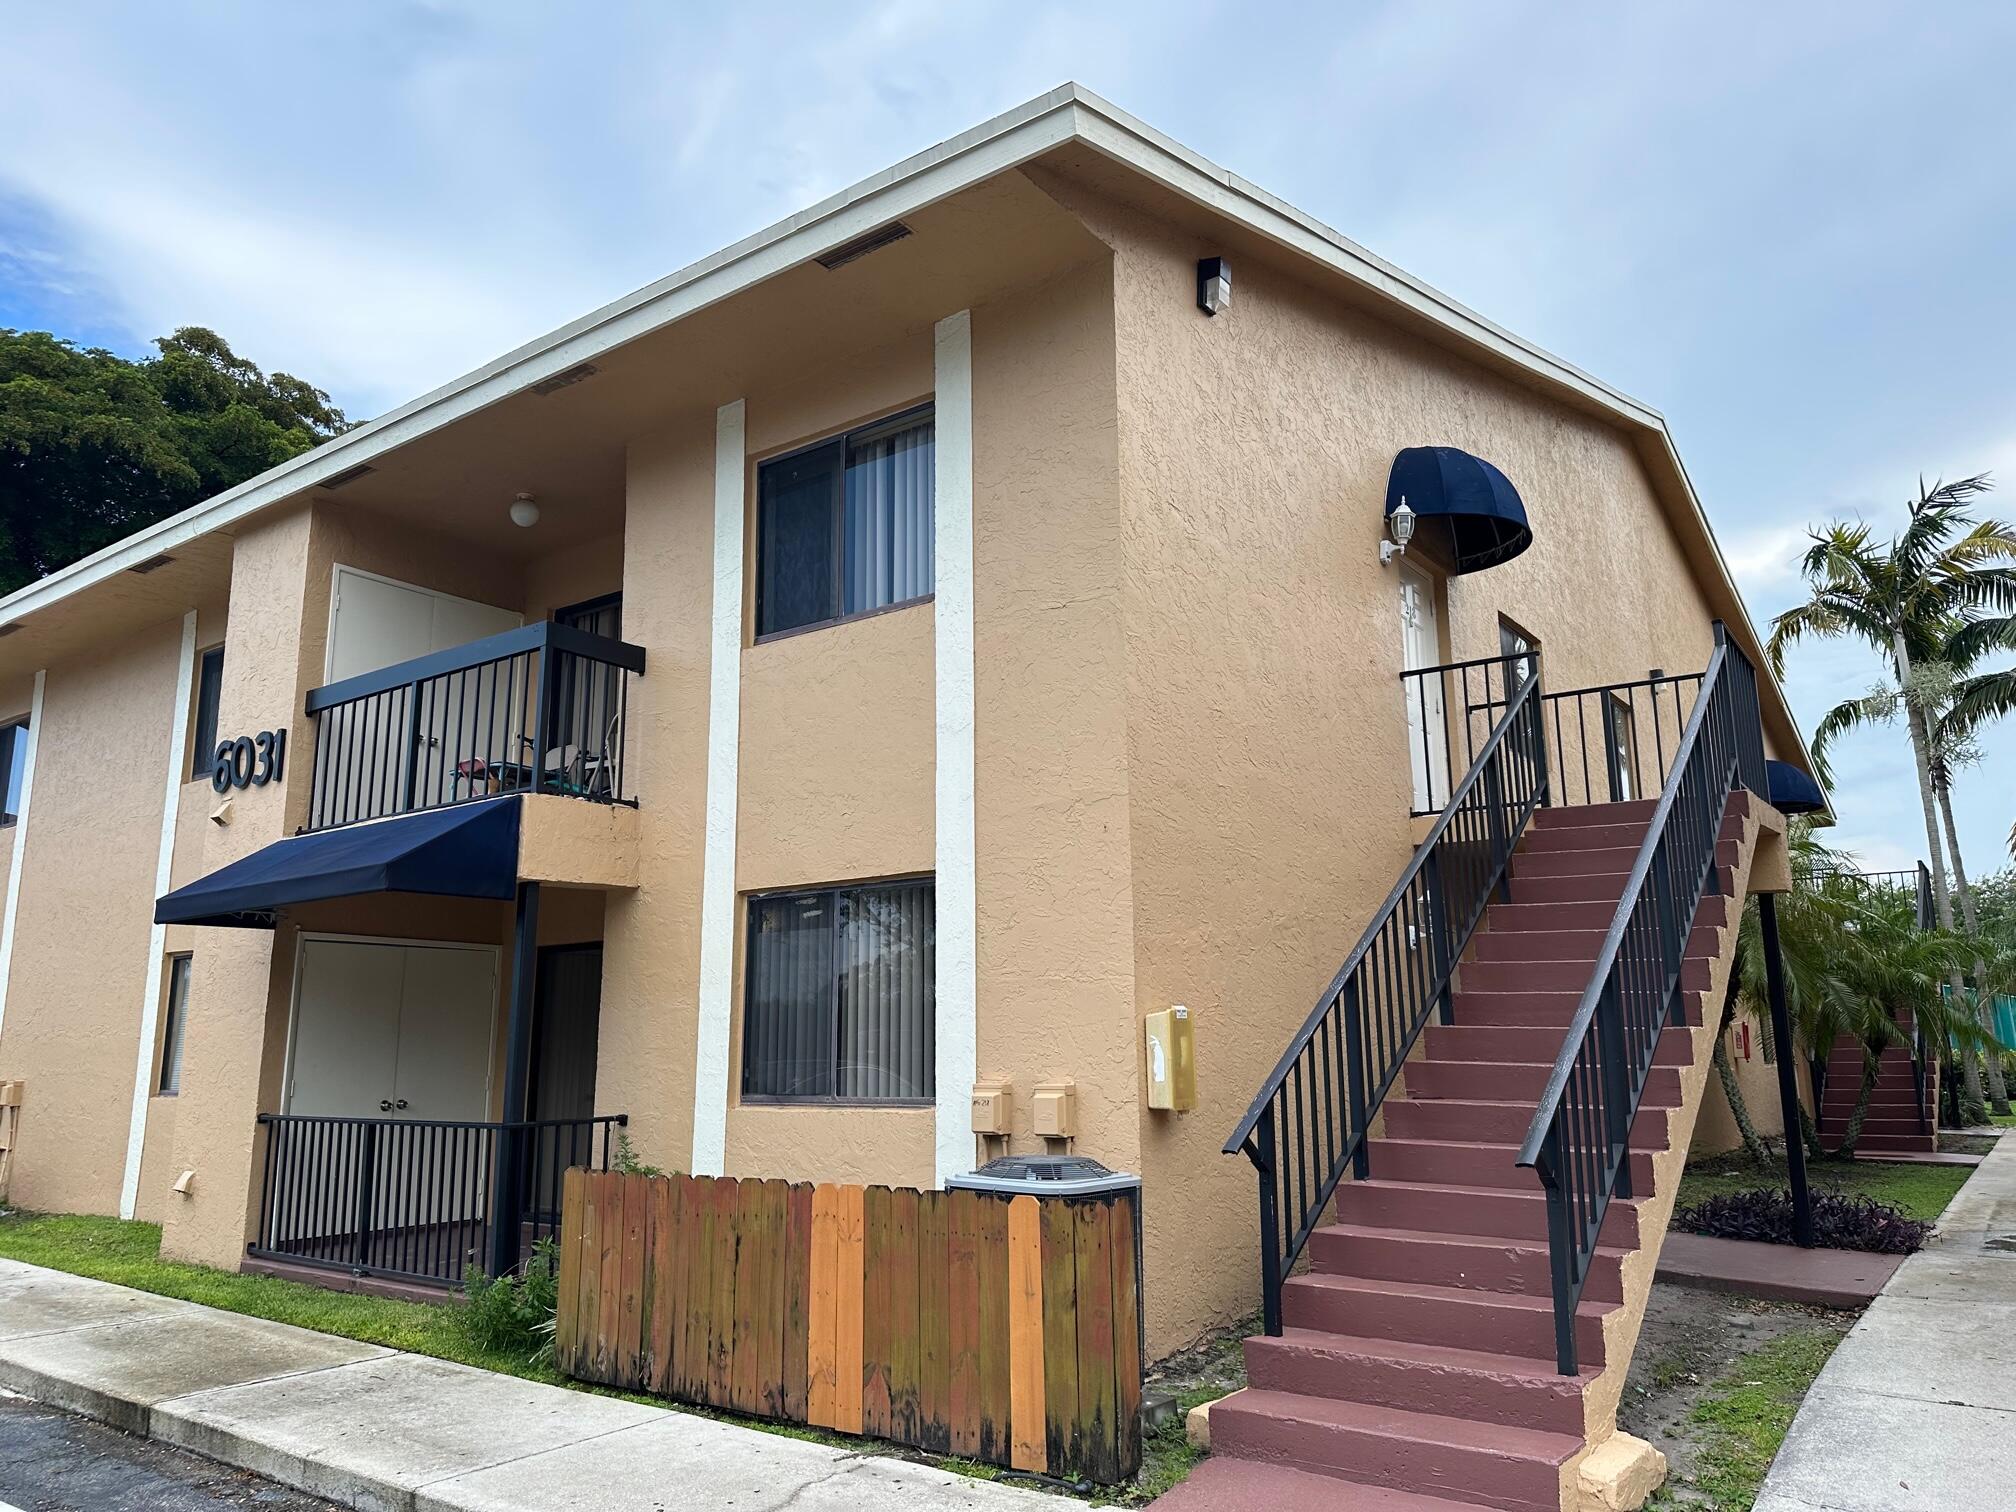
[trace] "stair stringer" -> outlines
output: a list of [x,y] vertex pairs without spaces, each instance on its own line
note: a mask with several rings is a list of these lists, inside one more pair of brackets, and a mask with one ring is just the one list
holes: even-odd
[[1694,1054],[1681,1071],[1681,1102],[1668,1116],[1666,1148],[1652,1152],[1653,1192],[1641,1201],[1638,1232],[1645,1237],[1622,1261],[1623,1302],[1602,1317],[1605,1366],[1583,1389],[1585,1448],[1562,1465],[1562,1508],[1571,1512],[1582,1504],[1578,1479],[1583,1460],[1616,1433],[1616,1415],[1645,1315],[1661,1249],[1712,1070],[1713,1047],[1720,1021],[1720,1007],[1734,963],[1742,909],[1764,834],[1783,835],[1786,823],[1778,811],[1748,792],[1739,790],[1731,799],[1725,818],[1742,817],[1726,923],[1715,927],[1721,941],[1713,957],[1708,988],[1699,994],[1701,1022],[1688,1028]]

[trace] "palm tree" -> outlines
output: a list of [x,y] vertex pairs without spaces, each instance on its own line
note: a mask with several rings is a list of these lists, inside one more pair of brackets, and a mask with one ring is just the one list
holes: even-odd
[[[1811,590],[1809,600],[1775,617],[1768,645],[1774,669],[1782,673],[1786,648],[1805,638],[1858,637],[1888,661],[1899,691],[1914,755],[1939,924],[1949,934],[1955,923],[1934,788],[1931,728],[1925,708],[1910,695],[1918,665],[1936,663],[1955,627],[2016,613],[2016,531],[1998,521],[1973,521],[1966,506],[1991,487],[1985,474],[1925,488],[1921,479],[1918,498],[1908,503],[1906,529],[1885,546],[1877,542],[1866,524],[1835,522],[1815,533],[1800,566]],[[1980,1100],[1980,1071],[1969,1056],[1962,1056],[1969,1097]],[[1966,990],[1957,969],[1951,982],[1958,997]]]

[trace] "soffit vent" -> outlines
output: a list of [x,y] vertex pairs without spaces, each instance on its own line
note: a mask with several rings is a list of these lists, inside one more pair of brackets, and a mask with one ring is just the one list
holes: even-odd
[[541,397],[548,396],[597,374],[600,370],[595,364],[584,362],[532,385],[530,390]]
[[175,558],[171,555],[163,553],[134,564],[127,569],[131,573],[142,575],[151,573],[173,562]]
[[338,489],[375,471],[374,467],[367,463],[361,463],[331,475],[323,480],[319,486],[326,490]]
[[890,223],[820,255],[816,261],[829,270],[833,270],[892,244],[911,235],[911,228],[899,221]]

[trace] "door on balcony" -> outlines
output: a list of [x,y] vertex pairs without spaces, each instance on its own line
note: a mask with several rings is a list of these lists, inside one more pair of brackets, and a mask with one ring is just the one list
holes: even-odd
[[[331,683],[469,643],[523,624],[520,613],[339,565],[335,566],[325,673]],[[494,758],[516,758],[506,734],[511,724],[510,691],[488,685],[496,680],[495,670],[463,672],[431,683],[414,725],[424,770],[416,775],[416,807],[472,795],[469,780],[455,776],[467,758],[478,751]],[[354,818],[378,817],[398,810],[404,762],[367,760],[367,751],[385,750],[388,738],[404,739],[407,711],[403,692],[389,698],[366,719],[329,733],[349,746],[339,771],[370,774],[370,791],[358,796]]]
[[592,1164],[600,1157],[592,1142],[597,1136],[588,1121],[594,1117],[603,947],[598,943],[545,947],[540,950],[535,991],[529,1117],[543,1126],[534,1132],[527,1212],[557,1211],[562,1174],[571,1165]]
[[[1417,813],[1437,812],[1447,802],[1449,781],[1443,694],[1440,677],[1404,679],[1412,809]],[[1398,566],[1403,671],[1412,671],[1441,665],[1440,640],[1434,579],[1403,561]]]
[[371,1223],[381,1230],[408,1225],[431,1194],[430,1216],[471,1223],[483,1215],[489,1153],[480,1134],[425,1126],[489,1121],[493,1040],[498,998],[498,953],[495,947],[303,936],[299,952],[283,1111],[303,1117],[370,1120],[385,1126],[372,1133],[350,1125],[330,1139],[342,1156],[313,1205],[299,1214],[303,1232],[280,1236],[292,1240],[355,1229],[365,1141],[371,1144]]

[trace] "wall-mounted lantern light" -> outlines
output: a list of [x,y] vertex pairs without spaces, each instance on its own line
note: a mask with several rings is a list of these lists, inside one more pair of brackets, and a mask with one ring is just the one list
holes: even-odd
[[1403,494],[1399,503],[1386,518],[1391,539],[1379,542],[1379,559],[1382,565],[1388,564],[1397,556],[1404,554],[1415,532],[1417,515],[1407,503]]
[[1197,301],[1199,308],[1209,315],[1215,315],[1228,306],[1231,296],[1231,275],[1226,260],[1220,256],[1200,260],[1198,264],[1198,286]]

